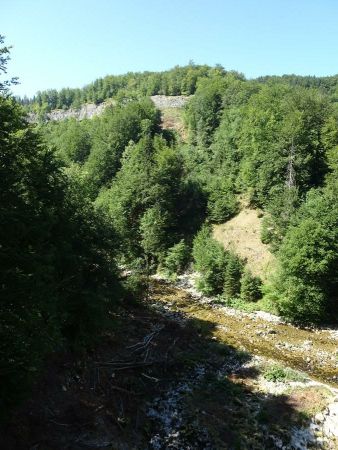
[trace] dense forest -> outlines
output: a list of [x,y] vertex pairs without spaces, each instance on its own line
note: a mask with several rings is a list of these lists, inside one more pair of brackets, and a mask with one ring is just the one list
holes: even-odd
[[[115,326],[109,315],[116,305],[136,301],[146,294],[149,276],[159,271],[172,279],[192,266],[200,275],[198,288],[207,295],[219,296],[221,302],[255,302],[266,299],[288,320],[299,324],[338,323],[337,289],[338,277],[338,77],[264,77],[250,81],[237,72],[191,63],[162,73],[147,72],[105,77],[81,89],[66,89],[40,92],[32,99],[15,99],[9,92],[9,83],[1,82],[0,108],[1,126],[0,180],[1,236],[0,256],[1,272],[0,337],[1,411],[5,411],[23,397],[48,353],[67,347],[78,351],[92,344],[105,330]],[[212,225],[226,222],[240,212],[243,202],[258,210],[263,217],[261,237],[278,259],[278,267],[268,280],[262,280],[249,271],[244,260],[232,251],[225,250],[212,236]],[[148,96],[156,94],[192,96],[183,111],[187,138],[161,127],[161,115]],[[86,102],[100,103],[111,98],[115,100],[100,116],[80,121],[73,119],[57,122],[27,123],[27,112],[44,113],[56,108],[76,108]],[[2,47],[0,70],[5,73],[9,49]],[[128,278],[121,276],[125,268],[132,272]]]

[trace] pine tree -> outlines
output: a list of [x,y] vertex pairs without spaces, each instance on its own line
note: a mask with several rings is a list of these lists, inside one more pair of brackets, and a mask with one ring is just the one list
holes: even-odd
[[261,291],[262,283],[261,279],[259,277],[253,276],[249,270],[245,270],[241,277],[240,284],[240,297],[245,301],[251,302],[260,299],[262,295]]
[[243,264],[239,258],[233,253],[229,253],[227,259],[227,263],[225,273],[225,277],[223,291],[224,295],[228,298],[232,298],[238,296],[240,292],[240,282],[241,276],[243,269]]

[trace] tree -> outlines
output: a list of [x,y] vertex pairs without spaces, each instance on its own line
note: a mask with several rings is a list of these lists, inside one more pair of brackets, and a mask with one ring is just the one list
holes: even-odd
[[292,170],[296,172],[298,190],[302,197],[310,188],[322,185],[327,168],[324,145],[321,134],[323,125],[330,112],[330,107],[327,99],[317,92],[300,88],[291,88],[285,85],[279,85],[271,84],[263,87],[260,92],[252,96],[243,112],[243,117],[238,146],[242,148],[243,157],[241,161],[240,176],[241,188],[250,192],[252,201],[260,206],[266,206],[273,190],[284,186],[288,165],[290,169],[290,149],[293,149]]
[[228,220],[237,213],[238,209],[238,203],[236,198],[232,187],[229,182],[218,176],[213,176],[210,180],[208,184],[209,197],[208,198],[208,214],[211,222],[216,223],[220,223],[224,222]]
[[233,298],[238,296],[240,292],[240,283],[241,277],[243,270],[243,264],[239,257],[232,252],[228,252],[227,263],[225,272],[224,277],[224,281],[223,292],[226,298]]
[[87,119],[80,122],[75,119],[69,119],[64,121],[49,123],[42,127],[41,126],[41,131],[44,135],[48,143],[56,147],[57,153],[67,165],[71,165],[73,163],[84,164],[90,154],[92,146],[92,135],[91,124]]
[[[7,72],[7,64],[10,59],[10,52],[11,46],[4,46],[0,47],[0,75],[2,74],[6,74]],[[17,77],[13,77],[9,80],[4,80],[0,81],[0,95],[4,95],[9,93],[9,87],[12,85],[18,84],[18,79]],[[4,42],[4,36],[0,35],[0,45],[5,43]]]
[[302,322],[319,322],[323,320],[337,320],[338,309],[337,304],[337,293],[338,281],[336,269],[338,262],[338,208],[337,199],[338,187],[336,182],[334,186],[329,186],[322,191],[310,191],[306,201],[301,207],[287,233],[278,253],[280,267],[278,276],[274,283],[275,292],[281,313],[286,317],[292,320]]
[[30,383],[39,370],[47,353],[69,346],[75,348],[93,342],[104,329],[111,326],[109,312],[120,295],[120,289],[114,257],[115,249],[115,236],[108,224],[105,216],[95,211],[92,204],[84,194],[74,172],[72,177],[66,176],[60,162],[44,143],[36,129],[27,123],[21,107],[7,94],[0,96],[0,120],[2,124],[0,134],[0,251],[0,416],[7,414],[10,407],[24,396]]
[[210,236],[210,228],[204,225],[195,238],[193,244],[193,249],[194,267],[200,273],[200,278],[198,286],[201,291],[208,295],[221,294],[223,290],[226,267],[227,267],[227,255],[222,246]]
[[169,248],[164,262],[164,267],[170,276],[182,273],[186,267],[189,260],[190,253],[189,248],[183,238],[180,242]]
[[262,288],[262,282],[260,278],[256,276],[253,276],[249,270],[245,270],[242,275],[240,282],[240,297],[245,301],[251,302],[256,301],[262,297],[261,286]]
[[[161,209],[160,205],[157,204],[146,210],[140,221],[141,245],[144,251],[146,258],[156,259],[159,260],[164,253],[167,246],[167,241],[168,215]],[[150,260],[150,264],[154,261]]]
[[131,141],[136,143],[144,136],[153,135],[158,126],[159,120],[158,113],[150,100],[146,99],[139,102],[130,102],[125,105],[119,105],[112,108],[107,108],[103,116],[95,120],[93,130],[92,149],[84,168],[88,175],[89,180],[97,194],[102,187],[109,185],[119,169],[121,165],[121,158],[124,150]]

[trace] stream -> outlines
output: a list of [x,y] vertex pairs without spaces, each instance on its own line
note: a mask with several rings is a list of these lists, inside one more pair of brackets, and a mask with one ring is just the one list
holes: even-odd
[[[305,411],[310,418],[307,424],[290,429],[291,437],[288,444],[271,436],[274,441],[273,448],[305,450],[309,448],[321,448],[338,449],[338,330],[331,328],[299,328],[283,321],[277,316],[261,311],[249,313],[224,306],[212,298],[208,298],[197,292],[194,286],[194,277],[187,275],[180,276],[174,284],[157,275],[152,279],[149,300],[151,307],[168,319],[172,320],[184,327],[189,323],[197,323],[201,333],[207,336],[209,340],[229,346],[239,352],[250,354],[250,361],[243,365],[232,362],[233,366],[223,369],[229,378],[250,388],[251,392],[266,395],[286,395],[296,404],[300,411]],[[172,413],[169,408],[166,412],[166,417],[162,419],[166,425],[166,435],[175,436],[175,427],[168,429],[168,418]],[[278,365],[277,373],[281,373],[281,379],[270,379],[265,374]],[[193,375],[190,382],[185,380],[185,390],[192,391],[196,388],[196,381]],[[254,369],[259,375],[254,377],[241,377],[241,371]],[[157,411],[156,404],[151,406],[151,415],[161,422],[161,413]],[[170,405],[170,398],[157,399],[157,405]],[[289,380],[285,374],[289,371],[293,374]],[[175,393],[175,405],[179,402]],[[171,448],[180,448],[178,443]],[[163,448],[157,444],[152,448]],[[159,441],[158,435],[154,441]]]

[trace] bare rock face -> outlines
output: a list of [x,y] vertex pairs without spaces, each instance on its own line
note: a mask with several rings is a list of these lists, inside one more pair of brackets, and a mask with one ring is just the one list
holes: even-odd
[[[83,104],[80,109],[75,109],[71,108],[67,110],[57,109],[45,114],[45,120],[50,121],[59,121],[71,118],[75,118],[77,120],[88,119],[101,114],[106,107],[113,104],[111,100],[97,105],[93,103]],[[34,113],[29,113],[28,118],[29,122],[33,123],[38,121],[38,116]]]
[[177,96],[155,95],[156,96],[151,96],[151,99],[155,105],[157,109],[176,108],[183,108],[192,96],[181,96],[183,95]]
[[[60,109],[53,110],[45,114],[45,121],[58,121],[73,118],[77,120],[88,119],[101,114],[107,106],[114,105],[114,101],[110,99],[98,105],[91,103],[84,104],[78,109],[71,108],[66,110]],[[191,97],[192,96],[174,96],[156,95],[150,97],[156,108],[160,109],[175,108],[183,108]],[[34,113],[28,113],[28,121],[32,123],[38,122],[38,116]]]

